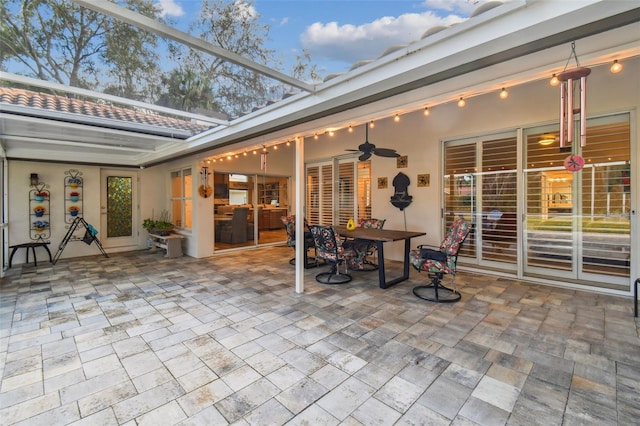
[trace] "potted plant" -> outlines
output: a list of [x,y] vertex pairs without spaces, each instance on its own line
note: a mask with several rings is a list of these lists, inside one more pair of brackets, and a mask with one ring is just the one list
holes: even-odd
[[37,206],[33,208],[36,217],[42,217],[44,214],[46,210],[46,209],[44,206],[40,205]]
[[46,193],[48,192],[41,191],[37,191],[35,194],[35,200],[40,202],[44,200],[48,194]]
[[69,196],[71,201],[75,202],[79,200],[79,192],[73,191],[74,192],[70,192]]
[[72,177],[68,179],[68,183],[70,187],[78,187],[80,186],[82,182],[79,178],[75,177]]
[[71,216],[77,216],[79,212],[79,207],[74,205],[73,205],[68,208],[68,209]]
[[47,227],[48,229],[49,224],[47,221],[37,221],[33,222],[33,224],[34,229],[38,232],[43,232]]
[[169,220],[169,215],[167,211],[163,211],[160,216],[161,217],[157,220],[152,217],[144,219],[143,226],[150,234],[154,234],[164,236],[169,235],[174,228],[174,226]]

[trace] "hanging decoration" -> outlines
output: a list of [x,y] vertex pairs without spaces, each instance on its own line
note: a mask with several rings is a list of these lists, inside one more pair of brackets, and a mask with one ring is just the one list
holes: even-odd
[[213,192],[213,188],[208,183],[208,167],[205,166],[201,168],[200,177],[201,175],[201,184],[198,189],[199,195],[204,198],[207,198],[211,196]]
[[[572,42],[571,47],[572,50],[564,69],[557,77],[560,82],[560,147],[563,148],[565,143],[572,144],[574,137],[574,127],[573,123],[575,114],[579,114],[580,130],[580,144],[583,148],[586,144],[586,78],[592,71],[588,68],[580,66],[575,50],[575,42]],[[567,70],[567,66],[573,55],[576,63],[576,68]],[[575,107],[576,99],[579,99],[579,105]]]
[[566,157],[564,161],[564,168],[569,171],[574,172],[581,170],[584,166],[585,161],[583,157],[577,154],[573,154]]

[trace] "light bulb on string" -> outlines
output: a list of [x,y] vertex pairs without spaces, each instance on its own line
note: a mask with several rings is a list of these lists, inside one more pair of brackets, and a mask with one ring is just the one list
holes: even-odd
[[561,83],[560,82],[556,74],[553,74],[551,79],[549,83],[552,86],[557,86]]
[[508,91],[504,88],[503,87],[499,95],[499,97],[502,99],[506,99],[509,95]]
[[610,68],[610,72],[615,74],[621,72],[623,68],[622,64],[618,62],[617,58],[613,63]]
[[463,97],[460,97],[458,103],[457,102],[458,107],[462,108],[463,107],[466,105],[466,102]]
[[425,107],[424,110],[423,114],[425,115],[423,116],[428,116],[430,115],[430,111],[428,107]]

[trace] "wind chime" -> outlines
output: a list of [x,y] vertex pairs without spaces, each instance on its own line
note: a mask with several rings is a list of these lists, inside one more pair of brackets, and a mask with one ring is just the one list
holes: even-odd
[[[560,82],[560,148],[564,148],[565,143],[573,145],[574,139],[574,119],[576,114],[579,114],[580,131],[580,147],[586,146],[586,78],[591,73],[591,69],[580,66],[575,50],[575,41],[570,44],[572,50],[564,69],[557,77]],[[584,158],[577,154],[571,154],[564,161],[564,168],[573,172],[580,170],[584,165]],[[566,70],[570,60],[573,55],[576,63],[576,68]],[[576,105],[576,100],[579,100],[579,105]]]

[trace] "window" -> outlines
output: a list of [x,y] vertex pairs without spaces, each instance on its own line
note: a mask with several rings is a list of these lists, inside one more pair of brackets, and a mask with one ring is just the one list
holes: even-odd
[[174,225],[181,228],[192,228],[193,203],[192,194],[192,173],[190,168],[177,171],[171,172],[171,220]]

